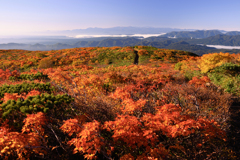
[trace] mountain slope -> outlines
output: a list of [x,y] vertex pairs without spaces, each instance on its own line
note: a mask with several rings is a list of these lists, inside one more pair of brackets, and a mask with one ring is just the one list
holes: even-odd
[[230,31],[232,32],[227,32],[226,35],[230,35],[234,36],[235,35],[240,35],[240,32],[238,31]]
[[215,45],[219,45],[236,46],[240,46],[240,35],[233,35],[235,36],[229,35],[218,35],[210,37],[204,39],[200,39],[188,40],[189,43],[194,44],[202,44]]
[[223,33],[217,30],[198,30],[196,31],[182,31],[176,32],[176,31],[168,33],[164,35],[161,36],[164,37],[168,37],[183,38],[205,38],[213,36],[220,34],[221,34]]

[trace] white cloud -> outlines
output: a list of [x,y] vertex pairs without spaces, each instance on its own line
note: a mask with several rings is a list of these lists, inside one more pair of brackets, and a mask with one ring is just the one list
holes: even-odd
[[77,38],[90,38],[105,37],[141,37],[146,38],[154,36],[158,36],[166,34],[167,33],[163,33],[159,34],[140,34],[126,35],[77,35],[72,37]]
[[231,46],[217,45],[205,45],[208,47],[213,47],[219,49],[240,49],[240,46]]

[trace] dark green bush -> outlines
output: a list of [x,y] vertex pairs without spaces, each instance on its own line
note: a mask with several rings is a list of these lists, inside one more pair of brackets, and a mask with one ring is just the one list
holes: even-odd
[[208,75],[211,81],[215,84],[219,86],[225,90],[227,92],[235,94],[239,94],[240,88],[240,75],[239,77],[240,69],[240,65],[235,64],[231,63],[226,63],[222,65],[213,69]]
[[32,81],[37,79],[38,80],[49,80],[49,79],[48,75],[43,74],[42,72],[39,72],[35,74],[22,74],[19,76],[18,77],[14,76],[9,77],[9,80],[14,80],[12,81],[19,80],[28,80]]
[[20,94],[24,92],[26,93],[26,94],[32,90],[36,89],[42,91],[44,91],[50,93],[54,90],[54,87],[51,87],[50,83],[48,83],[48,82],[44,84],[42,83],[37,83],[31,82],[33,83],[27,83],[25,82],[21,84],[11,85],[2,85],[0,88],[0,98],[3,98],[4,97],[4,93],[16,93]]
[[63,103],[68,104],[72,102],[73,100],[73,98],[72,98],[66,94],[62,95],[58,95],[54,96],[53,94],[42,94],[39,96],[29,96],[27,99],[23,100],[18,99],[17,101],[13,100],[9,100],[1,105],[0,108],[2,109],[3,113],[2,117],[5,118],[6,118],[13,112],[11,111],[17,112],[19,111],[23,113],[23,114],[27,114],[39,112],[45,112],[45,113],[56,106],[56,107],[63,104]]
[[235,64],[231,63],[226,63],[222,65],[213,69],[211,72],[226,74],[234,76],[240,73],[240,65]]

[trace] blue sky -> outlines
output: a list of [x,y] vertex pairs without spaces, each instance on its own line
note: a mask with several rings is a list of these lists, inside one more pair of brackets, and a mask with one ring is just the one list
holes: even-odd
[[240,22],[239,18],[240,14],[240,0],[0,0],[0,35],[18,35],[29,34],[40,31],[53,30],[63,30],[82,29],[92,27],[108,28],[118,26],[151,27],[165,27],[187,29],[207,29],[236,30],[240,31]]

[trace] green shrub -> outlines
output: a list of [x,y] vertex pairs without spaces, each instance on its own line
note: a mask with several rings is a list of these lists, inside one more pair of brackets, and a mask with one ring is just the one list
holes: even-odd
[[235,64],[231,63],[224,63],[226,64],[222,64],[222,65],[215,68],[208,74],[209,77],[214,84],[218,85],[222,88],[227,92],[235,94],[239,94],[240,86],[240,80],[239,76],[240,70],[240,65]]
[[26,99],[22,101],[19,98],[17,101],[13,100],[9,100],[6,102],[2,104],[0,108],[2,109],[3,113],[2,117],[5,118],[6,118],[13,112],[11,111],[17,112],[21,111],[24,115],[25,114],[40,112],[45,112],[45,113],[50,110],[48,109],[53,109],[55,105],[56,106],[63,105],[63,104],[67,104],[71,103],[72,100],[73,102],[73,98],[72,98],[66,94],[62,95],[57,95],[55,96],[51,94],[42,94],[39,96],[31,96]]
[[42,58],[47,57],[47,55],[46,54],[42,52],[38,52],[36,55],[37,57]]
[[86,61],[84,60],[79,59],[72,62],[73,67],[74,66],[76,66],[86,64]]
[[46,84],[40,83],[27,83],[25,82],[21,84],[11,85],[2,85],[0,88],[0,98],[3,98],[4,97],[4,93],[16,93],[20,94],[24,92],[27,94],[30,91],[35,89],[44,91],[48,93],[51,93],[54,89],[54,87],[51,87],[50,83],[44,83]]
[[9,80],[15,81],[16,80],[28,80],[32,81],[37,79],[40,80],[44,80],[42,79],[47,80],[49,80],[48,75],[43,74],[42,72],[39,72],[35,74],[22,74],[19,76],[18,77],[14,76],[9,77]]
[[181,70],[181,66],[183,65],[182,62],[179,62],[175,64],[175,68],[173,69],[177,70]]
[[234,76],[240,73],[240,65],[235,64],[231,63],[226,63],[218,67],[214,68],[215,69],[211,72],[226,74]]
[[54,61],[52,59],[48,58],[46,58],[42,59],[39,63],[38,68],[43,69],[50,68],[54,67]]

